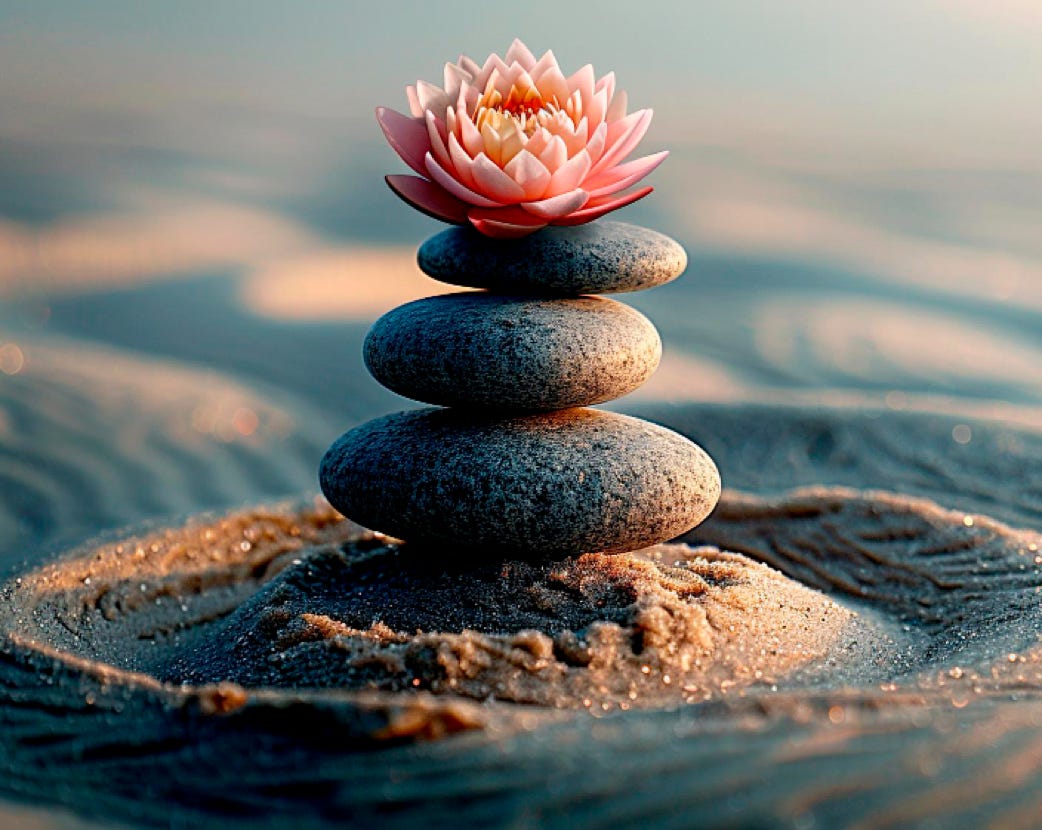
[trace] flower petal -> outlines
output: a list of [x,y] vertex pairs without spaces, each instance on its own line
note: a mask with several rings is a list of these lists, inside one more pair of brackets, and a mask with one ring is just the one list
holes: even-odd
[[461,54],[457,63],[459,67],[468,73],[472,79],[476,78],[482,68],[472,59],[465,55]]
[[593,163],[597,162],[603,153],[606,142],[608,127],[607,123],[602,122],[595,130],[586,145],[585,149]]
[[637,145],[645,135],[652,119],[652,110],[648,109],[635,112],[615,124],[626,125],[613,144],[609,135],[608,148],[591,170],[591,175],[595,175],[623,160]]
[[519,90],[530,90],[535,89],[535,85],[531,77],[525,69],[515,62],[511,67],[511,74],[508,78],[509,84],[507,90],[508,94],[514,87]]
[[457,120],[460,131],[460,139],[463,146],[472,158],[484,150],[484,143],[479,131],[466,111],[462,110],[457,110]]
[[588,119],[590,124],[595,127],[606,120],[606,115],[608,108],[608,98],[605,90],[599,90],[594,93],[584,110],[584,114]]
[[410,118],[396,111],[379,106],[376,110],[376,117],[390,145],[408,166],[423,176],[427,175],[424,158],[431,146],[426,126],[422,118]]
[[534,55],[520,39],[515,38],[508,49],[505,58],[505,62],[509,64],[514,62],[518,63],[527,70],[530,70],[537,62]]
[[385,180],[391,189],[401,198],[413,207],[434,218],[454,224],[464,224],[467,220],[467,205],[451,196],[443,189],[427,180],[408,175],[387,175]]
[[543,99],[548,101],[556,99],[558,105],[563,105],[569,97],[569,91],[565,77],[555,62],[538,75],[534,68],[532,75],[535,85]]
[[552,50],[547,50],[539,59],[533,67],[529,71],[533,78],[538,80],[541,75],[552,68],[556,68],[560,71],[557,60]]
[[450,173],[441,166],[429,151],[425,158],[427,171],[434,181],[453,196],[469,204],[484,207],[500,207],[504,203],[489,199],[473,191],[466,187]]
[[445,142],[446,129],[443,123],[429,109],[424,116],[430,143],[430,150],[441,166],[447,169],[452,169],[452,165]]
[[476,190],[477,186],[475,182],[471,171],[472,159],[461,145],[455,135],[450,133],[449,137],[448,148],[453,167],[462,184],[472,190]]
[[502,170],[520,185],[524,192],[524,200],[537,200],[543,197],[551,178],[550,172],[542,162],[526,150],[521,150]]
[[526,141],[525,147],[529,152],[538,157],[545,149],[552,140],[554,136],[544,127],[539,127]]
[[553,174],[568,160],[568,149],[563,140],[558,136],[554,136],[548,145],[537,156],[541,163]]
[[482,152],[474,157],[471,169],[476,185],[478,185],[480,193],[484,194],[502,204],[515,204],[525,200],[525,193],[522,187]]
[[591,198],[597,198],[615,193],[632,185],[649,174],[663,162],[668,155],[668,151],[663,151],[616,166],[584,181],[584,185],[590,192]]
[[590,195],[583,190],[578,189],[549,198],[533,202],[522,203],[521,207],[530,213],[546,220],[554,220],[571,214],[579,210],[587,203]]
[[562,218],[553,220],[551,224],[566,226],[578,225],[594,220],[607,213],[632,203],[646,196],[654,190],[650,186],[613,198],[609,197],[598,200],[591,199],[583,209]]
[[586,64],[570,76],[567,80],[568,87],[570,91],[579,90],[584,107],[588,106],[593,97],[595,86],[595,75],[594,70],[591,64]]
[[415,86],[411,85],[406,87],[406,93],[409,104],[410,112],[412,116],[418,118],[423,116],[423,110],[419,103],[417,92]]
[[443,73],[444,81],[444,89],[450,98],[454,98],[458,95],[458,91],[464,82],[469,82],[473,80],[473,75],[459,65],[447,62],[444,67]]
[[581,150],[554,172],[547,188],[547,195],[552,196],[570,191],[583,184],[592,165],[591,159],[586,150]]
[[[505,75],[509,72],[509,67],[497,54],[491,53],[479,72],[475,77],[474,85],[482,91],[487,89],[494,73],[501,77]],[[496,82],[491,85],[496,89]]]
[[[587,119],[584,115],[578,124],[572,129],[567,129],[562,133],[558,133],[564,140],[569,152],[569,155],[573,155],[588,145],[588,135],[589,127]],[[565,119],[566,124],[570,127],[570,120]]]
[[501,161],[502,139],[499,133],[494,129],[489,121],[485,121],[481,128],[482,150],[495,164],[500,165]]
[[546,220],[536,217],[517,207],[509,207],[496,210],[473,209],[468,212],[468,218],[472,225],[481,233],[491,237],[508,239],[526,236],[546,226]]
[[457,108],[463,111],[470,112],[474,111],[481,96],[481,89],[470,83],[466,83],[461,87],[459,96],[457,100]]
[[617,94],[612,98],[606,116],[606,121],[613,123],[622,119],[626,116],[626,111],[628,102],[627,93],[623,90],[619,90]]
[[450,95],[444,90],[428,82],[420,80],[416,85],[417,96],[420,106],[424,111],[433,110],[439,115],[450,105],[451,101],[456,95]]
[[525,136],[517,122],[513,119],[505,119],[498,130],[500,137],[499,163],[505,167],[524,149],[526,143]]

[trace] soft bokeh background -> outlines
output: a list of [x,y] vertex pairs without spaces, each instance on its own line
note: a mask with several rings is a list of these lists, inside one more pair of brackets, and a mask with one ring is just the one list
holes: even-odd
[[[1042,5],[1036,0],[743,0],[458,2],[361,2],[0,0],[0,576],[127,525],[171,522],[196,512],[315,492],[317,459],[337,433],[367,417],[409,404],[378,388],[363,372],[359,346],[370,321],[398,302],[440,290],[416,272],[412,251],[437,224],[403,207],[382,183],[382,174],[402,170],[371,116],[376,105],[405,107],[404,86],[419,78],[439,80],[443,61],[465,52],[480,59],[520,35],[536,53],[552,47],[566,68],[614,69],[633,104],[657,110],[645,149],[670,148],[673,157],[652,178],[658,193],[618,216],[674,234],[691,252],[689,274],[672,285],[628,299],[660,325],[668,351],[658,376],[617,408],[649,407],[664,421],[682,401],[763,402],[842,408],[855,419],[903,410],[945,411],[941,465],[934,446],[912,472],[940,493],[948,470],[986,454],[974,418],[997,418],[1042,430]],[[0,807],[0,821],[21,826],[73,826],[73,818]],[[878,422],[891,447],[915,445],[896,418]],[[775,479],[784,482],[789,455],[772,455]],[[740,472],[723,467],[725,484]]]
[[[520,35],[538,53],[552,47],[567,70],[591,61],[601,74],[613,68],[634,104],[657,110],[645,149],[670,148],[673,157],[651,178],[657,194],[618,215],[676,235],[692,254],[688,276],[670,286],[627,299],[651,315],[664,334],[668,354],[656,379],[619,408],[650,401],[779,399],[813,404],[946,409],[1036,423],[1042,389],[1042,6],[1031,0],[635,2],[265,2],[159,2],[0,1],[0,416],[3,546],[20,558],[126,524],[311,490],[321,449],[344,427],[406,403],[375,386],[362,369],[358,348],[368,322],[398,302],[440,290],[413,267],[415,245],[440,226],[404,207],[383,185],[382,174],[405,169],[382,140],[371,111],[380,104],[405,108],[404,86],[420,78],[439,80],[443,62],[463,52],[481,58]],[[969,427],[952,433],[955,446],[973,442]]]

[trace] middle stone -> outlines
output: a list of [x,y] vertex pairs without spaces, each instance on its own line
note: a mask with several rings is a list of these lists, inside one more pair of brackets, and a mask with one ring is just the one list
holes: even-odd
[[405,397],[440,406],[465,406],[514,411],[544,411],[590,405],[618,398],[640,387],[654,373],[661,357],[661,340],[653,324],[639,312],[619,302],[601,297],[547,299],[468,292],[429,297],[399,307],[381,317],[369,332],[364,345],[364,361],[376,381]]

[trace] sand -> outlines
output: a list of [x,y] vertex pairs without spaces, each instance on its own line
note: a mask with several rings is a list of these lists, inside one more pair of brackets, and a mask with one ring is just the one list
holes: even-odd
[[[971,826],[1030,824],[1042,807],[1039,621],[1042,425],[1034,374],[1033,319],[988,307],[935,303],[930,318],[889,313],[915,299],[830,272],[701,257],[697,276],[637,298],[682,362],[656,396],[702,394],[717,404],[621,402],[621,406],[683,432],[712,453],[729,488],[716,515],[675,547],[611,562],[595,556],[565,568],[475,575],[424,572],[436,592],[389,603],[407,583],[409,552],[342,523],[311,496],[320,453],[343,428],[403,405],[360,375],[358,360],[365,324],[257,316],[221,278],[162,282],[21,306],[14,324],[5,305],[0,385],[0,449],[5,457],[0,552],[7,601],[0,603],[0,786],[5,797],[58,811],[32,814],[54,827],[71,811],[82,820],[140,826],[599,826],[612,825]],[[1014,351],[973,336],[978,316],[1008,332]],[[782,646],[759,655],[761,639]],[[930,342],[908,349],[920,330]],[[860,314],[868,292],[874,315]]]
[[246,689],[306,689],[433,694],[562,708],[595,707],[603,711],[707,700],[752,685],[769,688],[824,660],[849,662],[852,654],[885,651],[890,640],[853,612],[758,562],[713,548],[668,544],[624,555],[590,554],[540,565],[511,560],[488,563],[437,561],[342,521],[327,505],[305,510],[235,514],[212,524],[192,525],[91,550],[61,566],[26,575],[12,589],[10,601],[40,626],[27,625],[15,635],[20,642],[35,641],[175,687],[233,683]]
[[[1042,776],[1042,753],[1013,736],[1035,715],[1034,702],[1007,712],[1011,700],[1042,687],[1042,647],[1037,646],[1040,535],[907,496],[816,486],[770,498],[727,491],[714,518],[683,542],[616,556],[592,554],[542,565],[434,563],[395,541],[351,525],[323,502],[250,509],[82,548],[52,565],[25,572],[5,586],[3,693],[14,778],[22,792],[55,792],[82,813],[145,822],[216,823],[217,813],[311,826],[336,816],[401,825],[452,814],[449,805],[465,793],[466,819],[565,816],[590,824],[594,809],[576,793],[613,793],[604,808],[615,822],[634,810],[643,816],[680,770],[707,770],[682,785],[692,816],[721,820],[718,794],[778,765],[813,776],[797,787],[770,784],[740,797],[744,816],[834,816],[845,785],[901,823],[918,814],[968,817],[992,803],[988,816],[1034,809],[1024,783]],[[951,714],[968,708],[987,742],[970,741],[950,760]],[[1000,768],[974,798],[957,798],[959,776],[985,762]],[[550,782],[566,776],[578,789],[556,790]],[[893,754],[915,761],[900,777]],[[995,801],[1012,787],[1016,801]],[[143,779],[152,797],[139,798]]]

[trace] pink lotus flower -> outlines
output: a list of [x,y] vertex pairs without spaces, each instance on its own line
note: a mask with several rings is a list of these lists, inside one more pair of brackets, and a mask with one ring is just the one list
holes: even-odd
[[444,89],[422,81],[407,89],[411,117],[380,106],[375,114],[391,146],[419,176],[387,175],[387,183],[405,201],[433,217],[455,224],[471,223],[478,231],[493,237],[509,238],[527,235],[547,225],[580,225],[648,195],[652,187],[621,193],[656,168],[666,158],[666,151],[623,163],[648,130],[653,111],[645,109],[626,115],[626,93],[616,92],[614,72],[597,80],[590,64],[566,78],[549,50],[538,60],[519,39],[514,41],[503,59],[492,53],[482,67],[466,56],[444,67]]

